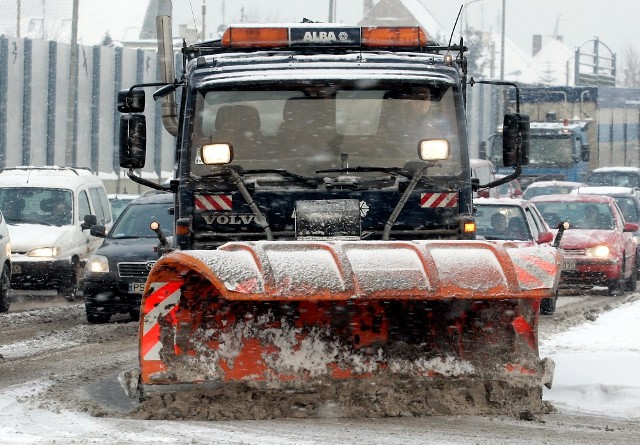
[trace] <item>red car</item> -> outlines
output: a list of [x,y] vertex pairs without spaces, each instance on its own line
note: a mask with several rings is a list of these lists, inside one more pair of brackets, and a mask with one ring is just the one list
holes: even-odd
[[569,229],[565,231],[559,246],[564,254],[563,270],[560,283],[562,287],[571,287],[588,285],[592,286],[599,285],[607,286],[611,295],[618,295],[627,290],[635,290],[637,281],[636,258],[636,242],[632,233],[638,230],[638,224],[626,222],[615,200],[609,196],[581,194],[563,194],[561,195],[548,195],[535,197],[530,200],[538,209],[549,226],[553,228],[563,221],[569,221]]

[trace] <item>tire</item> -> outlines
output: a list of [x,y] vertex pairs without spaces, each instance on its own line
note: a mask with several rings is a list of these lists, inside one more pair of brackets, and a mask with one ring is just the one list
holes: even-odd
[[140,310],[136,308],[137,309],[131,309],[129,312],[130,317],[132,322],[138,322],[140,318]]
[[103,324],[108,322],[111,316],[110,314],[99,311],[97,309],[91,301],[87,300],[85,302],[85,306],[87,321],[92,324]]
[[608,292],[610,296],[619,296],[623,295],[626,287],[625,271],[626,267],[625,268],[626,258],[623,257],[620,275],[618,279],[610,280],[608,287]]
[[69,278],[69,284],[61,287],[58,290],[58,297],[63,297],[70,301],[75,301],[78,295],[80,275],[81,275],[81,268],[77,259],[72,260],[72,268],[71,275]]
[[2,269],[0,276],[0,313],[4,312],[8,312],[10,304],[10,291],[11,287],[10,282],[10,274],[8,266],[5,264]]
[[558,295],[557,294],[553,297],[548,298],[544,298],[541,300],[540,309],[540,314],[545,315],[551,315],[555,313]]
[[637,288],[638,272],[635,262],[632,269],[632,273],[628,280],[625,283],[625,290],[633,292],[635,292]]

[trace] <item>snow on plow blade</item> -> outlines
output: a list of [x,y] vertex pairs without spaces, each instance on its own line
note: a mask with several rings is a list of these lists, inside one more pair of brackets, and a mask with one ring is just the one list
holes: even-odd
[[[214,251],[174,252],[160,259],[149,275],[143,300],[140,330],[140,388],[143,399],[156,392],[171,392],[179,389],[212,388],[236,384],[265,390],[284,389],[311,392],[336,383],[353,394],[355,385],[370,384],[392,386],[395,394],[403,387],[409,395],[428,382],[454,381],[459,390],[473,379],[489,392],[486,382],[508,382],[508,386],[538,388],[534,398],[540,402],[542,384],[550,384],[549,364],[538,359],[537,328],[540,299],[556,294],[559,274],[559,254],[552,248],[506,248],[481,241],[337,242],[275,242],[229,243]],[[491,406],[496,390],[484,401]],[[382,415],[394,415],[384,408]]]

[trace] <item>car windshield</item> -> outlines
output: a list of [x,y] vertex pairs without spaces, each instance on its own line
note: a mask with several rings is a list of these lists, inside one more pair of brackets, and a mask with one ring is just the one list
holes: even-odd
[[571,229],[586,229],[609,230],[616,228],[610,206],[606,203],[580,202],[553,202],[536,202],[535,204],[545,220],[550,227],[556,227],[561,221],[568,221]]
[[0,189],[0,205],[8,224],[28,223],[60,226],[73,224],[73,195],[70,190],[32,187],[5,187]]
[[523,199],[529,199],[537,196],[555,194],[566,194],[571,192],[575,187],[571,186],[563,186],[555,185],[557,186],[539,187],[528,187],[525,191],[523,195]]
[[486,205],[478,204],[475,217],[477,228],[477,235],[481,236],[489,240],[514,240],[523,241],[532,239],[522,208],[518,206],[510,205]]
[[109,238],[152,238],[158,236],[150,228],[151,222],[157,221],[166,237],[173,235],[173,230],[174,222],[173,215],[169,213],[169,209],[173,206],[171,203],[154,203],[152,204],[134,204],[127,207],[123,212],[120,218],[113,227],[109,234]]
[[116,220],[117,218],[122,212],[132,201],[132,199],[125,199],[113,198],[109,199],[113,216],[113,220]]
[[639,217],[638,212],[636,207],[634,199],[629,197],[618,196],[620,197],[614,197],[626,221],[631,222],[639,222]]
[[613,171],[603,171],[601,172],[594,172],[588,177],[587,184],[595,186],[611,186],[634,187],[640,187],[640,177],[636,172]]
[[198,154],[200,146],[216,142],[230,142],[233,146],[234,156],[230,165],[240,167],[244,170],[258,170],[281,169],[306,177],[316,177],[318,170],[372,167],[403,168],[409,163],[419,162],[418,146],[421,139],[442,138],[449,140],[451,152],[448,158],[429,168],[428,174],[432,176],[461,174],[462,168],[454,91],[449,85],[395,88],[361,89],[352,83],[318,81],[314,85],[305,84],[293,89],[289,84],[286,89],[275,83],[254,86],[240,91],[236,84],[233,91],[206,91],[197,99],[192,150],[192,171],[199,176],[211,173],[211,167],[203,164]]

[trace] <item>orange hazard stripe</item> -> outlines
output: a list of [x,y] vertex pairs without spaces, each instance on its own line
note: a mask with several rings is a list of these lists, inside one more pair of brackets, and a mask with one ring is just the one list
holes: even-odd
[[[152,311],[155,307],[163,301],[181,287],[183,283],[182,281],[177,281],[175,282],[170,282],[163,285],[147,296],[144,303],[143,314],[147,314]],[[151,283],[151,286],[156,285],[161,283]]]
[[160,318],[169,319],[174,325],[176,318],[174,315],[177,310],[181,293],[180,288],[184,282],[178,281],[177,282],[161,283],[151,283],[150,287],[155,286],[161,286],[146,297],[144,304],[142,334],[140,349],[140,353],[142,361],[156,360],[160,360],[159,352],[162,346],[160,339],[160,326],[159,322]]

